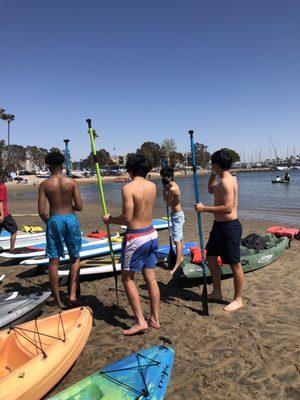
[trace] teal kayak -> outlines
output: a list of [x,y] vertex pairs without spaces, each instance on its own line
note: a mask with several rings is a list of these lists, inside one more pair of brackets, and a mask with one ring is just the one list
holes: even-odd
[[174,349],[160,345],[132,354],[119,361],[110,365],[80,381],[68,388],[48,399],[49,400],[147,400],[162,400],[165,395],[173,366],[174,356]]
[[[241,252],[241,264],[245,273],[259,269],[271,264],[280,257],[289,246],[290,239],[287,236],[279,238],[271,234],[267,234],[262,236],[267,241],[268,248],[257,251],[253,249],[249,249],[242,245],[240,246]],[[203,278],[203,269],[201,265],[195,264],[186,258],[186,259],[174,274],[173,279],[174,281],[178,281],[188,279],[194,279]],[[222,277],[230,276],[232,273],[230,266],[222,265],[221,269]],[[207,266],[206,271],[206,276],[210,277],[210,272]]]

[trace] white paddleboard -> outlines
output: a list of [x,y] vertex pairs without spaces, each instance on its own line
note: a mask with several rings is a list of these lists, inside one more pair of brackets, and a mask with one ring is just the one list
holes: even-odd
[[[22,251],[19,252],[17,251],[13,253],[5,252],[1,253],[1,257],[8,259],[16,259],[20,260],[22,259],[26,260],[33,257],[40,257],[45,255],[46,242],[44,242],[35,247],[36,246],[30,246],[30,248],[26,247],[22,248]],[[98,243],[107,243],[109,239],[97,239],[93,238],[83,237],[82,240],[82,249]],[[67,252],[67,248],[65,247],[64,249],[66,253]],[[119,237],[119,235],[115,235],[117,236],[112,236],[115,237]],[[40,252],[39,248],[41,248]]]
[[[83,260],[91,258],[109,254],[110,250],[108,242],[104,242],[106,243],[91,244],[80,251],[80,259]],[[21,265],[45,265],[49,263],[49,259],[43,257],[37,258],[39,257],[34,257],[20,262]],[[122,247],[122,243],[113,243],[113,251],[115,252],[120,251]],[[67,253],[64,258],[60,258],[60,264],[68,263],[70,259]]]

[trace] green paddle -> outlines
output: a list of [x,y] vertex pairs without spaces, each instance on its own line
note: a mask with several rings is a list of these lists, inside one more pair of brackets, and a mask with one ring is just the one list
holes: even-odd
[[[98,161],[96,156],[97,154],[95,143],[94,133],[91,122],[91,119],[87,119],[86,121],[88,125],[88,129],[90,137],[91,143],[91,147],[94,160],[95,164],[96,171],[98,184],[99,195],[102,207],[103,214],[106,215],[108,214],[104,192],[102,184],[102,178]],[[118,291],[117,274],[115,259],[112,244],[110,228],[108,224],[106,226],[111,259],[114,273],[115,283],[116,299],[118,307],[119,305]]]

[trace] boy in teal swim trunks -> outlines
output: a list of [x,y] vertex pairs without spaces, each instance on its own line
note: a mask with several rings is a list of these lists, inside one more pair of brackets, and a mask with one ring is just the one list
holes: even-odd
[[[47,242],[46,251],[46,255],[49,259],[49,274],[52,291],[57,304],[61,309],[62,305],[59,294],[58,277],[59,258],[64,257],[65,253],[64,248],[67,247],[68,253],[70,258],[69,299],[70,305],[79,305],[76,296],[76,291],[79,280],[80,260],[79,255],[81,247],[81,233],[80,224],[74,212],[82,210],[82,202],[78,186],[75,180],[62,175],[65,158],[63,154],[54,150],[46,156],[45,161],[49,168],[51,176],[40,184],[38,199],[38,213],[47,226],[46,231],[46,238]],[[47,199],[50,207],[49,216],[46,212],[46,201]]]

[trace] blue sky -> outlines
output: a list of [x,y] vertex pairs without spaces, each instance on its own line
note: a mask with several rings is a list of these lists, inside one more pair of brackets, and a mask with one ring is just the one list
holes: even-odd
[[[0,56],[0,106],[17,116],[12,125],[12,143],[62,147],[62,139],[69,138],[73,159],[84,157],[90,152],[85,119],[90,117],[99,136],[97,146],[119,153],[133,151],[143,142],[148,140],[160,142],[165,138],[174,138],[180,151],[189,150],[188,129],[195,129],[195,139],[209,146],[210,152],[224,146],[234,148],[247,158],[260,152],[262,156],[269,155],[269,135],[280,154],[300,153],[300,0],[197,0],[134,1],[66,0],[62,1],[2,0],[0,22],[1,51]],[[0,137],[6,138],[6,124],[0,122]]]

